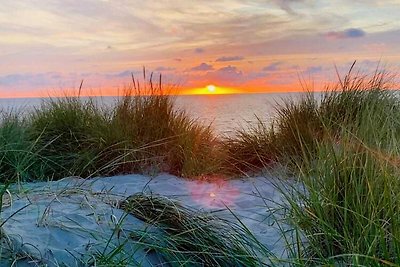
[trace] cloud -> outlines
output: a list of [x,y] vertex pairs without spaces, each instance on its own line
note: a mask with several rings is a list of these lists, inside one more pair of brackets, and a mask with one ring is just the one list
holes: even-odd
[[130,77],[132,75],[132,71],[130,70],[126,70],[115,74],[113,74],[113,77],[123,78],[124,77]]
[[244,59],[244,57],[240,56],[223,56],[216,59],[217,62],[221,62],[234,61],[240,61]]
[[267,71],[271,72],[279,70],[279,66],[282,65],[282,62],[274,62],[266,66],[261,70],[266,71]]
[[230,66],[223,67],[217,70],[212,72],[208,72],[205,77],[209,79],[210,80],[214,80],[226,85],[236,85],[241,84],[247,80],[247,77],[245,77],[244,73],[236,67],[234,66],[228,65]]
[[213,67],[213,66],[206,63],[201,63],[201,64],[192,68],[191,67],[191,71],[207,71],[215,69]]
[[289,14],[296,14],[295,12],[291,6],[294,2],[295,3],[307,2],[303,0],[273,0],[281,9],[285,11]]
[[205,52],[206,51],[202,48],[197,48],[193,51],[196,51],[194,52],[200,54]]
[[323,70],[322,66],[312,66],[308,67],[305,71],[306,73],[311,74],[315,74],[321,72]]
[[46,86],[52,84],[57,80],[61,79],[61,75],[58,73],[48,72],[50,73],[35,73],[37,74],[29,73],[17,73],[1,76],[0,77],[0,85],[5,86],[14,86],[18,85],[27,84],[35,86]]
[[218,68],[218,72],[237,72],[237,73],[239,72],[237,68],[237,67],[229,65],[230,66],[223,67],[219,69]]
[[332,31],[325,34],[325,36],[329,39],[339,39],[354,38],[358,38],[363,37],[367,34],[366,33],[364,30],[356,28],[351,28],[343,31]]
[[[31,1],[4,1],[0,7],[0,53],[2,61],[0,68],[1,83],[14,84],[14,81],[23,81],[19,87],[40,90],[42,86],[32,86],[44,80],[43,76],[29,77],[24,73],[46,72],[51,71],[65,73],[77,70],[94,73],[91,79],[101,86],[117,86],[123,81],[130,81],[130,71],[123,71],[133,66],[147,66],[154,69],[163,65],[187,70],[183,73],[171,71],[167,76],[177,77],[177,81],[206,76],[207,72],[225,74],[229,73],[246,81],[251,70],[263,73],[268,78],[288,71],[289,65],[298,64],[303,70],[311,65],[324,67],[323,74],[327,71],[326,62],[335,62],[339,65],[351,55],[357,56],[359,60],[366,58],[378,58],[382,55],[398,55],[400,38],[395,8],[399,1],[393,0],[318,1],[314,0],[231,0],[227,1],[204,0],[182,1],[178,0],[164,1],[105,1],[70,1],[35,0]],[[236,65],[244,71],[242,76],[232,66],[218,71],[217,63],[235,64],[243,55],[246,59]],[[382,59],[391,62],[396,60],[395,56]],[[311,61],[311,57],[323,58],[323,61]],[[20,73],[22,68],[20,76],[6,76],[13,73]],[[67,75],[61,79],[74,80]],[[61,78],[56,75],[50,81]],[[329,39],[341,39],[335,42]],[[278,61],[284,62],[280,67]],[[247,64],[248,59],[253,65]]]
[[158,67],[154,70],[156,71],[160,71],[158,72],[165,71],[172,71],[176,69],[177,68],[169,67],[159,66],[161,67]]
[[137,76],[141,77],[142,75],[142,70],[125,70],[123,71],[122,71],[114,73],[98,73],[94,74],[97,78],[102,79],[112,79],[123,80],[128,78],[131,79],[132,73],[135,77]]

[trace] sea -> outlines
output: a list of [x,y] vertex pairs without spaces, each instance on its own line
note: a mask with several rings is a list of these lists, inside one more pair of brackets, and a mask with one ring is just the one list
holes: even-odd
[[[260,120],[267,124],[271,123],[276,114],[276,108],[284,102],[282,101],[292,100],[297,101],[304,93],[260,93],[256,94],[237,94],[215,95],[185,95],[173,96],[176,108],[180,110],[185,110],[189,116],[205,125],[210,125],[218,135],[232,135],[238,130],[245,129],[254,125]],[[43,98],[4,98],[0,100],[0,110],[8,112],[16,112],[19,114],[26,114],[38,107],[47,99]],[[102,105],[111,106],[117,101],[118,97],[95,97],[96,102]],[[83,101],[88,98],[80,97]]]

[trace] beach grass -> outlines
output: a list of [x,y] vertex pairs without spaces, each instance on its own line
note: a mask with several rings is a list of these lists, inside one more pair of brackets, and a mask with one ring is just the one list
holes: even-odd
[[9,172],[17,172],[20,181],[55,180],[70,176],[91,177],[97,175],[113,175],[139,172],[149,174],[168,172],[179,176],[192,177],[219,172],[222,172],[223,153],[216,136],[210,126],[204,126],[188,115],[185,111],[176,109],[173,97],[161,88],[161,83],[157,88],[150,79],[142,84],[142,89],[131,87],[127,88],[124,95],[118,99],[113,106],[106,108],[92,98],[82,99],[79,95],[47,99],[31,113],[25,116],[9,113],[0,121],[0,143],[3,160],[0,166],[4,176],[11,177]]
[[209,213],[201,212],[191,208],[183,206],[179,203],[166,197],[139,193],[129,197],[120,204],[122,209],[147,223],[162,230],[163,234],[152,234],[145,231],[143,233],[133,232],[131,237],[141,244],[155,251],[164,258],[164,260],[174,266],[264,266],[265,262],[260,258],[261,254],[265,257],[268,253],[266,248],[262,245],[254,241],[250,231],[239,223],[222,219]]
[[180,176],[196,176],[217,172],[220,164],[217,155],[219,151],[217,139],[210,126],[204,126],[190,117],[185,111],[176,109],[173,97],[164,93],[158,89],[154,89],[153,94],[141,96],[133,91],[128,91],[118,102],[112,112],[110,129],[114,129],[114,134],[120,134],[118,142],[125,145],[125,148],[137,150],[132,155],[131,164],[122,164],[121,171],[126,173],[133,172],[147,172],[151,170],[155,172],[168,172]]
[[97,172],[100,167],[97,163],[97,159],[101,156],[102,148],[100,145],[100,130],[106,127],[107,121],[101,110],[95,104],[92,100],[83,101],[77,97],[67,97],[63,98],[51,98],[44,101],[40,107],[30,114],[28,123],[29,141],[36,140],[40,149],[39,155],[48,161],[47,175],[48,179],[54,180],[69,176],[80,176],[85,177]]
[[9,183],[31,181],[41,179],[46,176],[46,170],[48,161],[39,154],[42,147],[38,144],[38,139],[31,139],[29,135],[28,125],[28,121],[21,117],[20,113],[6,112],[2,112],[1,115],[0,138],[0,183],[5,185]]
[[[294,266],[329,265],[400,266],[400,142],[400,101],[395,92],[387,90],[393,88],[390,74],[378,70],[369,76],[354,72],[354,64],[348,73],[335,84],[319,95],[308,91],[299,99],[285,101],[276,107],[276,115],[271,125],[258,118],[259,123],[230,137],[220,138],[213,133],[211,126],[203,125],[175,106],[173,97],[162,90],[161,83],[154,85],[151,78],[140,87],[134,82],[110,109],[104,109],[91,99],[84,101],[79,97],[50,98],[28,116],[4,112],[0,125],[0,198],[13,182],[59,179],[68,176],[91,177],[97,175],[112,175],[134,173],[154,174],[164,172],[190,178],[218,174],[245,175],[258,172],[266,168],[285,167],[296,180],[293,184],[282,180],[276,183],[284,198],[285,223],[292,227],[291,236],[285,236],[289,257],[285,262]],[[127,199],[121,208],[145,222],[163,230],[167,235],[132,235],[132,239],[138,240],[170,261],[179,264],[226,266],[259,266],[261,253],[268,254],[241,224],[231,224],[206,214],[199,214],[166,198],[139,194]],[[113,258],[103,254],[99,261],[113,262]]]
[[362,111],[373,106],[378,106],[390,109],[398,102],[398,98],[387,90],[395,86],[392,82],[394,76],[383,70],[378,69],[371,75],[364,75],[359,72],[354,73],[354,63],[344,78],[338,77],[339,83],[327,86],[323,92],[317,93],[306,89],[302,96],[296,99],[286,99],[274,107],[276,112],[272,122],[268,124],[264,123],[261,117],[257,117],[258,123],[245,130],[238,130],[235,135],[225,140],[226,148],[232,169],[243,173],[254,170],[259,171],[266,167],[269,168],[278,164],[288,166],[290,170],[296,171],[299,164],[307,163],[315,158],[317,148],[322,141],[335,141],[343,127],[357,130],[361,122],[360,115]]
[[[384,72],[377,72],[371,76],[352,75],[351,70],[333,90],[325,92],[319,102],[309,94],[299,102],[283,106],[284,110],[279,113],[275,138],[285,136],[287,145],[294,145],[286,156],[287,146],[278,146],[284,154],[282,159],[289,159],[291,167],[299,181],[288,190],[288,184],[281,182],[277,183],[286,200],[287,222],[293,226],[293,237],[288,243],[294,265],[308,266],[313,265],[398,266],[400,262],[400,237],[399,232],[400,216],[399,173],[400,153],[400,102],[395,93],[385,90],[389,84],[384,82],[389,76]],[[307,116],[297,116],[304,111]],[[283,123],[278,120],[283,118]]]

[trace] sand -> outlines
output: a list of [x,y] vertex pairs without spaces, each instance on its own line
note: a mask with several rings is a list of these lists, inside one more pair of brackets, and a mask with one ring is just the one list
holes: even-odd
[[[184,205],[206,211],[216,211],[217,216],[236,220],[227,207],[252,231],[255,237],[279,257],[284,256],[284,243],[281,237],[281,232],[275,222],[273,208],[282,202],[282,196],[273,185],[271,178],[259,177],[225,181],[221,179],[213,182],[187,180],[166,174],[161,174],[155,177],[139,175],[127,175],[85,180],[78,178],[68,178],[54,182],[27,183],[11,189],[13,195],[5,197],[5,206],[1,214],[2,230],[4,236],[2,244],[3,255],[9,255],[9,258],[16,259],[15,266],[32,266],[43,264],[50,266],[82,266],[91,260],[96,253],[109,252],[128,238],[128,230],[142,230],[148,227],[145,223],[115,207],[116,203],[135,193],[142,192],[162,195],[177,200]],[[145,266],[162,266],[163,260],[154,253],[146,253],[145,249],[131,242],[124,242],[125,252],[132,254],[138,265]],[[1,258],[0,267],[10,266],[11,262]],[[121,224],[117,237],[114,229]]]

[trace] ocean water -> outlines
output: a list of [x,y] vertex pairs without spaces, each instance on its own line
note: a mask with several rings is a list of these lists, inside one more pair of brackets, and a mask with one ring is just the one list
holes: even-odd
[[276,113],[276,109],[277,105],[281,104],[284,99],[297,99],[303,94],[297,93],[272,93],[270,94],[243,94],[221,95],[180,96],[176,98],[177,107],[183,108],[193,117],[205,124],[211,124],[215,131],[220,134],[225,134],[229,135],[233,133],[238,129],[245,129],[257,122],[257,118],[268,124],[272,121]]
[[[183,109],[193,118],[207,125],[211,124],[217,134],[232,134],[235,130],[248,127],[257,122],[257,117],[265,123],[270,123],[275,115],[275,107],[281,103],[286,99],[298,99],[303,93],[271,93],[267,94],[243,94],[221,95],[196,95],[174,96],[174,100],[178,109]],[[40,98],[17,98],[13,99],[0,99],[0,110],[28,113],[32,111],[35,107],[39,107],[44,100]],[[96,99],[100,104],[111,105],[118,99],[116,97],[97,97]]]

